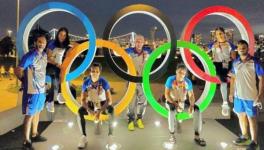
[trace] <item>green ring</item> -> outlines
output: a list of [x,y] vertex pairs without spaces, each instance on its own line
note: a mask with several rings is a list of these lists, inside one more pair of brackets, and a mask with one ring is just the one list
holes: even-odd
[[[164,44],[155,49],[151,54],[146,62],[144,66],[143,77],[143,90],[148,102],[154,109],[157,112],[162,116],[164,117],[168,117],[168,110],[157,102],[152,93],[150,85],[149,76],[152,67],[156,59],[159,55],[164,53],[168,50],[170,49],[170,43],[164,43]],[[185,41],[178,40],[176,44],[178,49],[179,48],[187,48],[197,55],[199,59],[205,64],[202,65],[206,65],[206,67],[204,66],[205,70],[207,70],[211,76],[216,76],[216,71],[214,66],[213,63],[209,57],[200,47],[195,44]],[[202,112],[208,107],[212,100],[214,96],[216,89],[216,85],[217,84],[206,81],[207,86],[209,87],[204,89],[207,91],[204,91],[206,94],[204,98],[200,101],[195,103],[198,105],[198,106],[201,112]],[[193,116],[189,115],[187,112],[177,113],[176,118],[178,120],[184,120],[189,119]]]

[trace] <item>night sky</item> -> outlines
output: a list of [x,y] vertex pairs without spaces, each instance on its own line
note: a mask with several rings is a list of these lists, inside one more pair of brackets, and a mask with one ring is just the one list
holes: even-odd
[[[65,0],[61,2],[66,2],[75,6],[88,16],[94,26],[97,36],[101,37],[106,24],[111,17],[113,15],[120,9],[131,4],[141,3],[144,4],[148,4],[157,8],[169,17],[174,27],[177,36],[179,37],[184,26],[193,15],[200,10],[209,6],[218,5],[224,5],[236,9],[246,17],[252,26],[255,33],[264,33],[264,0],[184,0],[148,0],[144,1],[132,0]],[[164,37],[165,33],[160,24],[150,16],[140,14],[136,14],[124,18],[116,27],[113,32],[113,35],[117,35],[127,33],[133,31],[137,32],[149,37],[149,28],[153,26],[158,26],[157,37]],[[47,30],[54,28],[58,28],[65,25],[70,31],[71,33],[82,36],[86,35],[84,28],[78,19],[70,14],[61,12],[54,12],[56,13],[51,13],[41,18],[38,22],[40,26]],[[16,0],[0,0],[0,38],[7,34],[7,29],[11,29],[13,32],[12,36],[15,37],[16,27]],[[234,24],[220,16],[208,16],[195,28],[195,32],[199,32],[209,37],[209,31],[213,29],[217,26],[221,26],[231,28],[235,28]],[[20,0],[20,22],[30,10],[39,5],[46,2],[50,2],[50,0]],[[236,31],[236,37],[240,36]]]

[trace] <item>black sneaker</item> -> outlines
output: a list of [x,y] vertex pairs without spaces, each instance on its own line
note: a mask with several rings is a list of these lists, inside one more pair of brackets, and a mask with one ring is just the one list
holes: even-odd
[[257,150],[258,146],[258,144],[257,144],[253,141],[248,145],[246,150]]
[[47,141],[47,138],[44,137],[38,134],[36,136],[31,138],[31,141],[34,142],[43,142]]
[[23,143],[23,148],[21,149],[26,150],[34,150],[33,146],[32,148],[32,143],[27,141]]
[[242,146],[249,145],[250,144],[250,140],[249,139],[244,137],[245,136],[241,136],[239,137],[235,140],[232,142],[236,145]]

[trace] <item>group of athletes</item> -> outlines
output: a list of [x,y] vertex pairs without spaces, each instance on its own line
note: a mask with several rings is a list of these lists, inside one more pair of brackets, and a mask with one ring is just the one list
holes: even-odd
[[[208,52],[212,53],[212,60],[215,66],[218,77],[221,81],[220,88],[223,102],[222,107],[222,115],[228,115],[232,102],[234,107],[233,110],[237,114],[242,134],[233,143],[239,145],[247,145],[248,150],[255,149],[258,147],[257,134],[257,107],[260,104],[264,89],[263,86],[263,79],[264,71],[259,61],[249,54],[249,47],[247,42],[243,40],[239,40],[236,46],[226,39],[224,28],[218,26],[215,30],[216,40],[208,45]],[[23,90],[22,111],[25,116],[24,121],[24,138],[23,147],[26,149],[33,149],[32,142],[43,142],[48,139],[40,135],[38,131],[39,115],[46,103],[47,111],[54,112],[54,100],[56,100],[61,104],[65,103],[60,91],[60,70],[63,60],[71,49],[78,44],[70,42],[67,28],[63,27],[58,30],[55,40],[47,41],[46,35],[40,34],[36,35],[35,40],[35,48],[31,50],[23,56],[19,64],[15,69],[15,74],[22,83]],[[206,146],[206,141],[200,137],[202,129],[202,115],[200,109],[195,103],[196,99],[191,80],[187,76],[188,71],[184,64],[178,64],[175,69],[175,73],[168,77],[164,86],[165,106],[169,112],[168,116],[169,140],[172,144],[176,142],[175,133],[175,126],[180,127],[180,122],[175,119],[175,115],[184,111],[193,114],[194,130],[194,139],[195,143],[201,146]],[[98,121],[101,113],[109,116],[109,129],[108,136],[113,136],[113,126],[114,108],[111,94],[109,81],[105,78],[101,76],[102,71],[102,67],[100,63],[92,63],[89,69],[89,75],[83,80],[81,99],[81,106],[78,111],[77,119],[81,132],[80,140],[78,144],[78,148],[86,148],[88,141],[85,127],[86,122],[84,116],[90,114],[94,115]],[[146,98],[143,92],[142,85],[139,83],[136,84],[136,93],[128,107],[128,131],[135,131],[135,126],[140,129],[144,129],[144,125],[143,120],[147,104]],[[126,51],[133,60],[138,76],[142,75],[145,62],[153,50],[148,47],[144,47],[145,40],[142,35],[136,35],[135,40],[134,47],[127,48]],[[46,87],[46,76],[51,77],[51,86],[47,91]],[[228,92],[228,83],[230,83],[230,92]],[[248,131],[248,125],[250,130]]]

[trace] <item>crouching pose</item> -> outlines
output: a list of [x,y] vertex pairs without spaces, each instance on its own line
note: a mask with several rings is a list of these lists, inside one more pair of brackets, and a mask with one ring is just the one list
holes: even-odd
[[94,115],[95,116],[95,120],[97,123],[97,125],[99,125],[98,121],[101,113],[106,114],[109,116],[108,122],[109,124],[109,129],[108,136],[112,137],[113,131],[112,123],[113,119],[114,109],[112,105],[112,100],[111,96],[109,83],[104,78],[100,76],[102,69],[101,65],[99,63],[95,63],[91,65],[90,72],[90,77],[86,78],[82,86],[82,105],[79,109],[78,114],[77,121],[79,125],[81,132],[82,135],[79,142],[78,147],[79,148],[85,148],[88,142],[85,127],[86,127],[85,123],[85,119],[84,116],[90,114]]
[[[186,77],[187,70],[185,66],[183,64],[179,64],[177,67],[176,71],[176,75],[170,76],[167,80],[165,86],[165,90],[166,106],[169,111],[168,120],[170,135],[170,139],[168,140],[172,143],[176,143],[175,130],[175,121],[178,128],[180,126],[179,122],[175,120],[175,116],[176,114],[184,111],[187,109],[190,114],[193,114],[194,130],[194,140],[198,145],[202,146],[206,146],[206,142],[201,138],[200,139],[200,135],[202,128],[202,116],[198,106],[195,105],[195,99],[194,95],[191,81]],[[186,101],[186,97],[188,93],[189,101]]]

